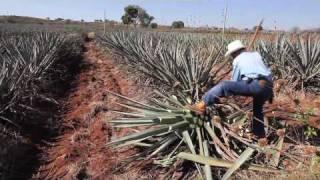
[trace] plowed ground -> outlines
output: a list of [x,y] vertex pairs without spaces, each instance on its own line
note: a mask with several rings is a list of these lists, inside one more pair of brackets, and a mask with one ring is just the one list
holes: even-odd
[[119,108],[115,103],[116,98],[105,92],[107,90],[131,97],[137,96],[144,89],[135,87],[135,81],[131,79],[125,67],[115,62],[111,57],[97,48],[93,41],[85,44],[86,51],[84,54],[84,61],[81,65],[81,71],[73,85],[74,89],[72,89],[69,96],[63,104],[63,113],[62,115],[63,123],[60,134],[48,147],[44,149],[43,160],[43,164],[34,176],[34,179],[132,179],[141,178],[141,174],[136,171],[130,171],[116,175],[113,172],[114,168],[120,165],[120,160],[133,154],[134,150],[127,150],[120,152],[107,147],[106,143],[111,140],[112,136],[121,136],[127,133],[126,130],[112,130],[107,121],[117,116],[109,110]]

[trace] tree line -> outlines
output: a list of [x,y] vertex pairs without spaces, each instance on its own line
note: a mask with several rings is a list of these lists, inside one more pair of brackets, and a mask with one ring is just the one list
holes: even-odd
[[[124,8],[124,14],[121,18],[123,24],[128,25],[132,25],[136,27],[138,25],[142,27],[146,27],[157,28],[159,24],[152,22],[155,18],[147,13],[147,11],[139,6],[135,5],[130,5]],[[172,27],[175,28],[184,28],[184,22],[182,21],[175,21],[172,23]]]

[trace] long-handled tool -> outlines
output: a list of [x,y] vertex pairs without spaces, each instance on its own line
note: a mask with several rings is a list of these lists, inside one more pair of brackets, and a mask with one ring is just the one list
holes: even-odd
[[254,43],[257,38],[258,34],[260,31],[260,26],[261,28],[264,20],[265,19],[262,19],[259,24],[260,25],[256,26],[256,29],[252,39],[247,48],[247,50],[250,50],[248,51],[252,50]]

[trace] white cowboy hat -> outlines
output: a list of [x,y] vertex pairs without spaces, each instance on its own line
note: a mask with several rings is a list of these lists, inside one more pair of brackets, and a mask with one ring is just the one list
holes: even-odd
[[246,46],[244,46],[240,40],[236,40],[228,44],[227,49],[227,53],[226,51],[225,57],[226,57],[237,51],[241,49],[246,48]]

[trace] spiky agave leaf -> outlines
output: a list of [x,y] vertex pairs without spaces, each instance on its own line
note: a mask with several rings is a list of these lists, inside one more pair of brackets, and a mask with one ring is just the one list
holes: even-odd
[[255,150],[250,147],[248,147],[239,157],[234,163],[223,176],[222,179],[222,180],[226,180],[227,179],[238,169],[239,169],[242,164],[250,158],[254,151]]
[[[178,154],[177,157],[195,162],[197,162],[203,164],[209,164],[210,166],[219,167],[231,168],[234,164],[233,162],[228,161],[211,157],[207,157],[198,155],[194,155],[190,153],[188,153],[182,152]],[[284,171],[280,171],[280,170],[263,166],[252,164],[250,164],[247,168],[250,170],[260,171],[274,173],[284,173]]]

